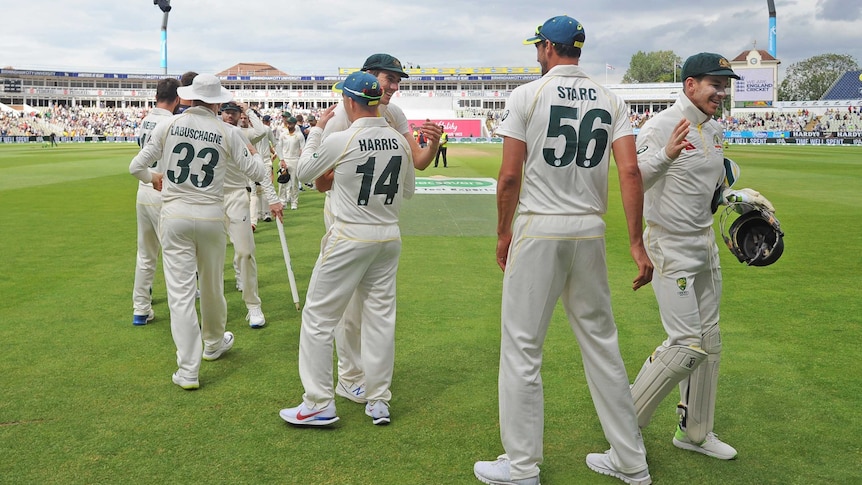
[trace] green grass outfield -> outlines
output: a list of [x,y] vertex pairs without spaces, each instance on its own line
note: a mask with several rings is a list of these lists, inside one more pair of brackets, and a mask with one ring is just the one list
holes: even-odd
[[[126,170],[137,149],[133,144],[62,144],[54,149],[31,144],[0,146],[0,466],[0,483],[269,483],[306,484],[473,484],[472,464],[501,454],[496,395],[501,274],[494,261],[495,197],[418,195],[403,210],[403,249],[398,284],[398,323],[391,426],[373,427],[362,406],[337,397],[340,422],[330,429],[300,429],[283,423],[277,412],[300,402],[302,391],[297,369],[300,314],[293,308],[275,223],[261,223],[256,236],[261,296],[268,323],[263,330],[250,330],[229,263],[225,271],[230,328],[238,338],[232,351],[217,362],[203,362],[200,390],[186,393],[169,381],[176,367],[161,264],[154,287],[155,322],[142,328],[131,325],[135,238],[135,181]],[[716,422],[719,435],[739,450],[739,459],[727,463],[672,447],[676,400],[668,397],[644,433],[651,473],[656,484],[862,484],[862,367],[859,347],[862,337],[862,150],[851,147],[730,147],[726,153],[743,167],[739,185],[759,189],[775,204],[786,235],[784,256],[770,268],[745,267],[721,247],[725,291],[722,308],[723,357]],[[574,338],[558,308],[545,345],[546,428],[541,483],[551,485],[622,483],[587,470],[585,454],[603,451],[607,446],[590,399]],[[628,251],[616,176],[612,171],[608,235],[609,272],[622,352],[631,377],[663,337],[652,290],[630,291],[635,269]],[[286,227],[296,278],[303,298],[323,232],[321,193],[302,192],[299,210],[287,212]],[[449,169],[428,169],[425,174],[496,177],[501,146],[452,144]]]

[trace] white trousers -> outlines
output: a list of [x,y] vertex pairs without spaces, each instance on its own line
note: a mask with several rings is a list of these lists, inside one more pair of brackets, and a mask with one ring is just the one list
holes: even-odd
[[[226,247],[226,219],[223,204],[194,205],[178,201],[163,204],[160,222],[160,237],[163,249],[163,263],[170,313],[172,334],[177,350],[178,375],[189,378],[198,378],[202,355],[201,339],[207,349],[216,349],[220,347],[225,332],[227,309],[224,295],[223,278]],[[200,300],[201,316],[199,325],[195,303],[198,283],[200,287]]]
[[[335,343],[338,365],[338,380],[348,387],[365,386],[365,378],[361,363],[361,331],[362,299],[357,297],[355,292],[349,302],[335,330]],[[324,221],[327,231],[335,221],[331,207],[331,198],[328,191],[324,201]]]
[[321,252],[313,270],[302,315],[299,352],[299,372],[305,391],[304,402],[310,409],[318,409],[327,405],[334,397],[332,354],[335,329],[355,291],[364,303],[361,316],[362,367],[365,371],[366,397],[369,401],[381,400],[388,403],[391,398],[391,385],[394,363],[394,343],[396,304],[396,276],[401,248],[400,234],[397,225],[385,226],[345,225],[336,222],[322,239]]
[[[699,233],[687,234],[670,233],[658,226],[648,226],[644,234],[645,246],[655,267],[652,284],[659,307],[662,324],[668,337],[655,349],[656,353],[664,352],[670,345],[696,345],[709,353],[708,361],[699,365],[712,365],[712,370],[698,368],[694,372],[702,372],[702,379],[713,379],[708,387],[717,385],[721,346],[704,342],[703,335],[715,326],[714,334],[719,335],[720,303],[722,291],[722,279],[718,249],[713,229],[709,228]],[[696,441],[702,440],[706,434],[713,431],[715,400],[714,392],[708,406],[689,409],[689,400],[700,396],[690,396],[689,384],[691,375],[679,382],[680,402],[687,413],[692,413],[696,421],[707,423],[705,427],[696,431],[697,436],[691,436],[692,430],[685,429],[690,438]]]
[[[270,214],[269,205],[264,195],[264,191],[262,186],[258,184],[253,184],[250,199],[250,206],[251,224],[256,226],[259,219],[260,218]],[[270,178],[272,174],[272,161],[263,161],[269,170]]]
[[285,164],[287,165],[288,171],[291,177],[288,183],[278,185],[278,198],[284,203],[285,207],[289,206],[293,208],[297,207],[299,194],[298,185],[299,182],[296,176],[296,167],[299,159],[286,159]]
[[671,345],[701,345],[702,336],[709,327],[719,323],[719,305],[722,289],[722,279],[718,252],[713,229],[709,228],[700,233],[683,235],[670,233],[657,226],[648,226],[644,234],[645,246],[655,268],[652,284],[657,300],[663,326],[668,336],[659,350]]
[[238,268],[237,280],[241,282],[244,302],[248,308],[261,306],[258,288],[258,278],[255,255],[255,244],[250,220],[249,203],[249,194],[245,188],[237,189],[226,189],[224,196],[225,213],[229,220],[228,233],[235,250],[234,260],[235,268]]
[[612,314],[605,256],[604,223],[599,216],[568,217],[554,216],[520,216],[516,218],[503,284],[502,319],[499,382],[499,407],[502,444],[511,462],[512,480],[536,476],[543,458],[544,399],[541,372],[544,339],[557,301],[561,300],[580,348],[587,382],[605,437],[611,445],[610,458],[616,468],[629,474],[646,468],[645,455],[638,442],[639,432],[627,375],[618,345],[617,330]]
[[152,298],[151,292],[160,250],[159,235],[159,221],[161,209],[161,194],[150,186],[139,185],[136,204],[137,220],[137,248],[135,274],[133,290],[133,314],[138,315],[148,315],[151,309]]

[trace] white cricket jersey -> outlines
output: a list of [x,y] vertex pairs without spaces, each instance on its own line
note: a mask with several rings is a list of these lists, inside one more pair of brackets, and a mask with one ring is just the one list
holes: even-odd
[[[685,95],[681,94],[678,100],[669,108],[661,112],[646,122],[640,130],[637,139],[638,162],[644,184],[644,216],[648,225],[657,225],[673,233],[693,233],[712,227],[714,221],[711,205],[714,190],[724,177],[723,132],[721,125],[694,105]],[[692,123],[686,140],[688,144],[674,162],[669,159],[664,150],[676,126],[683,117]]]
[[299,158],[305,143],[305,137],[297,127],[292,134],[285,127],[281,132],[277,141],[277,149],[281,160],[287,162],[287,160],[295,160]]
[[157,160],[161,161],[155,169],[164,174],[162,194],[163,201],[181,200],[193,204],[223,204],[224,182],[227,165],[235,164],[245,176],[253,180],[261,180],[268,175],[259,155],[252,156],[246,146],[246,141],[237,127],[226,124],[207,108],[195,105],[169,121],[158,124],[152,133],[148,142],[130,164],[130,172],[141,181],[148,182],[152,180],[151,164]]
[[619,138],[633,135],[624,100],[592,80],[577,65],[559,65],[549,70],[542,78],[516,88],[508,99],[498,134],[526,142],[527,152],[518,210],[519,214],[572,215],[603,214],[607,211],[608,175],[612,143]]
[[382,117],[357,119],[346,130],[330,134],[322,143],[323,130],[317,127],[310,129],[307,145],[298,164],[297,175],[302,182],[310,182],[334,168],[334,179],[330,194],[337,209],[335,216],[338,221],[355,224],[397,224],[402,200],[411,197],[415,190],[415,181],[412,156],[410,147],[403,135],[393,128]]
[[[144,147],[152,132],[160,121],[173,117],[173,113],[162,108],[153,108],[142,121],[137,134],[139,147]],[[141,184],[148,187],[152,187],[151,183],[138,182]],[[156,160],[151,167],[152,168],[159,164]]]

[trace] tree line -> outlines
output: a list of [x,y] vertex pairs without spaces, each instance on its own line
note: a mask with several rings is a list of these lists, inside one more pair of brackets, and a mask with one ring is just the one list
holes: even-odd
[[[840,76],[848,71],[859,70],[859,65],[855,58],[849,55],[829,53],[811,57],[791,65],[786,69],[784,77],[778,88],[778,101],[800,101],[820,99]],[[622,83],[648,83],[681,81],[682,58],[670,50],[645,52],[639,51],[632,56],[628,69],[622,79]]]

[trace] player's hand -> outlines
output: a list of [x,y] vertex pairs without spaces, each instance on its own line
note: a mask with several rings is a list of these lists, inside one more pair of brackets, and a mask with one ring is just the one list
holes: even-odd
[[337,105],[338,104],[330,106],[319,115],[317,123],[318,128],[324,129],[327,122],[334,117],[334,111]]
[[649,258],[642,244],[631,247],[631,253],[634,260],[638,267],[638,275],[633,281],[632,289],[636,291],[641,287],[651,283],[654,268],[653,264]]
[[498,235],[498,239],[496,251],[497,261],[498,266],[505,272],[510,244],[511,244],[512,235],[510,232],[508,233]]
[[316,189],[320,192],[326,192],[330,190],[333,184],[334,178],[334,170],[330,170],[325,173],[316,179],[314,183]]
[[159,172],[151,172],[152,179],[151,182],[154,189],[158,191],[161,191],[163,187],[163,174]]
[[690,123],[687,119],[683,118],[676,126],[665,148],[666,155],[672,160],[676,160],[679,156],[684,148],[688,145],[686,138],[689,133]]
[[247,147],[251,155],[253,156],[258,153],[254,146],[250,143],[249,144],[248,142]]
[[442,135],[443,131],[442,127],[430,121],[425,121],[421,127],[420,130],[424,135],[429,144],[439,145],[440,139]]
[[284,205],[280,202],[274,203],[269,206],[271,214],[276,217],[279,221],[283,222],[283,211]]

